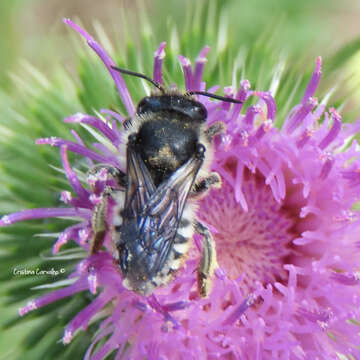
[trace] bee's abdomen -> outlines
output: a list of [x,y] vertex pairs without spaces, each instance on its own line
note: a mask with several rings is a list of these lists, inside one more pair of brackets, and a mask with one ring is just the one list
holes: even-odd
[[193,227],[192,222],[186,219],[183,219],[180,223],[178,229],[175,239],[173,249],[175,256],[187,255],[186,254],[189,249],[190,243],[193,235]]
[[122,226],[122,235],[125,239],[117,241],[117,246],[119,253],[119,262],[124,278],[123,285],[127,288],[144,295],[149,295],[155,288],[168,284],[175,274],[182,266],[186,260],[194,230],[191,215],[193,210],[185,208],[182,219],[180,221],[171,246],[167,255],[167,259],[158,271],[149,270],[150,260],[149,255],[145,256],[145,252],[136,234],[136,224],[134,223],[132,229]]
[[193,225],[191,221],[185,218],[180,221],[177,233],[175,237],[173,245],[171,250],[169,254],[168,260],[163,268],[156,277],[154,277],[152,282],[155,287],[165,285],[172,279],[174,275],[183,265],[186,260],[188,251],[189,250],[194,230],[193,229]]

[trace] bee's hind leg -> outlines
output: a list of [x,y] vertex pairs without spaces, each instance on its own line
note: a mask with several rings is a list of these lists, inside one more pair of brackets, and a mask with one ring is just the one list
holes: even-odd
[[198,280],[198,290],[201,297],[207,297],[211,290],[212,282],[212,278],[214,274],[214,271],[217,266],[216,253],[216,249],[214,240],[210,232],[206,226],[197,221],[195,224],[195,231],[200,234],[203,238],[203,243],[202,256],[198,271],[197,282]]

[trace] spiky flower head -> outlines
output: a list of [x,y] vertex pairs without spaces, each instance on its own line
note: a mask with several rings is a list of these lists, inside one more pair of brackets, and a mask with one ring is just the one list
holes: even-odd
[[[353,359],[360,356],[358,331],[359,309],[359,242],[360,218],[352,208],[360,193],[360,167],[358,145],[354,138],[360,123],[343,125],[337,110],[327,108],[314,97],[321,75],[321,58],[318,58],[311,78],[300,102],[289,113],[280,129],[274,127],[277,109],[271,92],[253,90],[247,80],[241,81],[239,89],[225,88],[225,95],[244,101],[246,105],[225,103],[198,97],[208,110],[208,126],[220,120],[226,125],[226,132],[216,139],[212,169],[222,175],[222,188],[213,191],[200,202],[197,216],[211,227],[216,242],[219,267],[215,273],[213,290],[208,298],[200,299],[196,291],[195,274],[200,255],[200,244],[196,235],[187,263],[173,281],[150,296],[143,297],[124,288],[118,267],[113,260],[110,233],[105,243],[106,250],[81,260],[61,288],[31,301],[19,311],[21,316],[53,302],[80,292],[92,293],[92,301],[75,315],[64,331],[63,344],[70,343],[79,330],[85,331],[92,322],[98,323],[98,330],[86,354],[85,359],[102,359],[114,351],[116,359],[337,359],[344,354]],[[28,219],[55,217],[81,218],[80,222],[65,229],[54,244],[52,253],[57,254],[63,245],[71,240],[88,253],[91,234],[91,218],[106,185],[113,185],[105,170],[87,180],[68,158],[69,151],[86,158],[90,167],[99,162],[125,170],[126,140],[121,127],[124,117],[111,110],[101,110],[97,116],[78,113],[65,119],[67,123],[80,123],[88,127],[98,141],[91,150],[74,131],[75,142],[55,137],[40,139],[36,143],[59,147],[64,171],[73,191],[62,193],[63,207],[32,209],[4,216],[0,222],[3,227]],[[121,75],[112,69],[114,62],[107,53],[90,35],[69,20],[64,21],[82,35],[110,72],[129,116],[135,113],[134,103]],[[193,67],[187,58],[179,56],[187,90],[206,90],[202,77],[209,47],[205,47],[200,52]],[[162,84],[162,65],[165,54],[165,42],[155,51],[153,79]],[[110,204],[106,220],[111,223],[115,204]]]

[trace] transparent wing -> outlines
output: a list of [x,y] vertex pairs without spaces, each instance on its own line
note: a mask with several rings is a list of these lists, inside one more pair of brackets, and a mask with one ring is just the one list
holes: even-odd
[[128,178],[126,195],[125,202],[125,208],[129,217],[135,217],[142,212],[145,205],[150,199],[152,194],[154,194],[156,188],[151,177],[151,176],[140,155],[132,146],[128,146],[127,155],[127,172]]
[[191,188],[198,172],[203,162],[203,157],[200,157],[196,154],[177,170],[166,180],[156,188],[146,167],[141,158],[131,147],[128,151],[128,174],[129,180],[126,206],[133,210],[131,211],[136,220],[136,240],[141,249],[140,253],[137,254],[139,262],[143,266],[145,265],[149,277],[155,276],[159,270],[161,270],[167,259],[174,241],[179,223],[181,219],[185,204]]

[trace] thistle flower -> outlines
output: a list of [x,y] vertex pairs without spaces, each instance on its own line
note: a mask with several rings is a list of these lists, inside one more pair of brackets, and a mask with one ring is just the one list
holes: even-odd
[[[85,291],[94,295],[92,302],[79,312],[65,328],[63,342],[68,344],[79,330],[85,331],[91,322],[98,321],[99,328],[85,359],[102,359],[114,351],[115,358],[142,359],[336,359],[345,355],[352,359],[360,356],[358,331],[359,319],[358,233],[360,229],[358,214],[351,209],[360,196],[359,154],[354,136],[359,128],[359,123],[343,125],[336,109],[326,110],[325,102],[319,104],[314,96],[321,76],[321,58],[317,58],[315,69],[300,103],[291,110],[280,129],[274,127],[276,104],[270,92],[252,90],[248,80],[242,80],[239,89],[225,88],[225,94],[248,103],[253,99],[253,105],[230,104],[199,97],[208,110],[208,125],[220,120],[226,124],[226,132],[216,139],[213,169],[221,175],[223,182],[221,189],[214,190],[199,203],[198,217],[210,226],[216,242],[219,267],[215,273],[213,291],[207,299],[200,299],[196,292],[195,273],[200,254],[197,236],[186,264],[173,281],[146,298],[124,289],[119,271],[111,256],[110,233],[105,242],[106,250],[82,260],[70,276],[66,286],[34,300],[19,311],[23,315],[65,297]],[[63,245],[71,240],[88,252],[91,235],[91,216],[105,186],[113,184],[105,171],[89,178],[86,185],[80,172],[69,163],[68,152],[74,152],[87,159],[91,166],[95,163],[109,164],[124,170],[126,141],[120,126],[125,117],[109,110],[103,110],[96,116],[78,113],[65,119],[69,123],[81,123],[91,128],[99,142],[91,150],[75,132],[76,142],[55,138],[38,139],[37,143],[59,147],[64,171],[74,193],[63,192],[62,199],[67,207],[32,209],[4,216],[0,221],[2,227],[24,220],[51,217],[81,218],[80,222],[65,229],[54,244],[52,253],[57,254]],[[64,21],[79,32],[98,55],[112,76],[129,116],[135,112],[134,103],[122,77],[110,67],[116,64],[100,45],[87,33],[69,20]],[[187,58],[179,56],[187,90],[204,90],[207,86],[202,80],[208,47],[200,51],[193,68]],[[153,80],[162,83],[162,65],[165,54],[165,42],[155,51]],[[109,205],[107,217],[111,223],[113,204]]]

